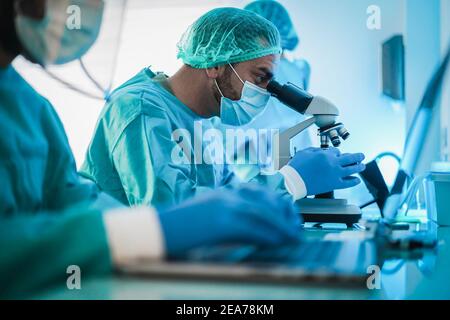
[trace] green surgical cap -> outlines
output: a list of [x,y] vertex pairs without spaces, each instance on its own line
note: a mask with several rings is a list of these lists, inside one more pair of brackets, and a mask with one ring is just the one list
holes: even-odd
[[209,68],[230,63],[236,63],[259,58],[264,56],[281,53],[280,36],[276,27],[269,21],[259,15],[249,11],[235,8],[219,8],[210,11],[203,15],[188,28],[177,45],[178,49],[178,53],[177,58],[181,58],[184,63],[195,68]]
[[294,27],[291,19],[286,9],[279,3],[275,1],[271,0],[258,0],[260,1],[255,1],[247,5],[244,9],[251,11],[260,15],[273,23],[277,28],[280,33],[281,37],[281,45],[283,49],[286,49],[291,51],[295,49],[299,42],[299,39]]

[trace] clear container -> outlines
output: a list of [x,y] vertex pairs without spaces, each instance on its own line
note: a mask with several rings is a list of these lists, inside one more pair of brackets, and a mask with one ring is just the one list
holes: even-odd
[[450,172],[431,172],[427,178],[424,182],[425,186],[426,203],[428,218],[436,223],[441,226],[450,226]]

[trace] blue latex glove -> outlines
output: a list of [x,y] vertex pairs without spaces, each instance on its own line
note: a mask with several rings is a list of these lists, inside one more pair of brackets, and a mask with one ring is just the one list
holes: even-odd
[[300,175],[305,183],[308,195],[315,195],[329,192],[335,190],[349,188],[357,185],[362,181],[357,177],[352,177],[351,175],[364,171],[365,166],[362,162],[365,157],[362,153],[348,154],[341,154],[337,148],[324,149],[316,148],[307,148],[307,149],[297,152],[288,165],[294,168]]
[[169,257],[177,257],[196,247],[222,244],[269,245],[277,245],[298,239],[300,230],[300,217],[294,209],[292,202],[282,198],[278,195],[253,184],[247,184],[243,187],[235,189],[222,189],[203,194],[185,202],[181,205],[164,210],[158,210],[165,240],[166,248]]

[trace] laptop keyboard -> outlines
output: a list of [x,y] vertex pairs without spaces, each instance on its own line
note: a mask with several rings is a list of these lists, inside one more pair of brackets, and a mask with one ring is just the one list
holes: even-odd
[[325,266],[333,264],[339,254],[342,244],[341,242],[329,241],[312,241],[308,242],[302,242],[293,246],[270,249],[263,249],[256,251],[245,259],[245,262],[266,263],[286,263],[291,266],[306,265],[313,267],[318,266]]
[[188,260],[195,261],[203,261],[236,264],[265,265],[283,265],[283,267],[314,269],[315,268],[328,267],[333,265],[341,251],[343,243],[339,241],[325,241],[321,240],[313,241],[305,241],[299,240],[298,243],[269,248],[243,247],[230,247],[206,248],[198,250],[190,255]]

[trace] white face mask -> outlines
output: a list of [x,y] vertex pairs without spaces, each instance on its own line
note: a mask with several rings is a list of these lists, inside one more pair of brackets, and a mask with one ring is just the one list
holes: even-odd
[[224,96],[215,79],[215,83],[221,95],[220,116],[222,123],[233,126],[241,126],[250,122],[258,115],[263,112],[271,96],[268,91],[248,81],[243,81],[232,66],[229,64],[232,69],[241,82],[244,84],[242,91],[240,100],[234,101]]
[[47,0],[45,16],[42,20],[36,20],[23,15],[19,12],[15,20],[15,24],[18,37],[23,46],[28,53],[35,61],[44,66],[51,64],[63,64],[79,58],[87,52],[97,38],[102,20],[104,5],[103,0]]

